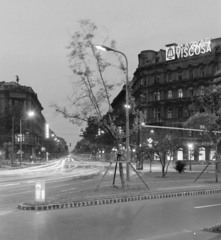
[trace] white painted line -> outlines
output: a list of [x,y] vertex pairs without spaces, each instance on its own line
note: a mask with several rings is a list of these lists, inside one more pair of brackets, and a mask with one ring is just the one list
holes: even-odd
[[71,184],[67,184],[65,185],[61,185],[53,187],[54,188],[62,187],[63,186],[67,186]]
[[72,188],[68,189],[62,190],[60,191],[63,192],[76,189],[77,188]]
[[29,181],[26,183],[32,183],[37,181]]
[[11,183],[13,184],[0,185],[0,187],[4,186],[8,186],[19,185],[21,183]]
[[2,197],[14,195],[21,194],[25,193],[34,192],[34,189],[33,191],[29,191],[16,193],[4,195],[1,195]]
[[213,205],[198,206],[193,208],[197,208],[196,209],[206,208],[218,206],[220,206],[221,204],[215,204]]

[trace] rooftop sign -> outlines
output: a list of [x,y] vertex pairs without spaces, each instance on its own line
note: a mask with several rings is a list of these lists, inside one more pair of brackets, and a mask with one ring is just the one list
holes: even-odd
[[207,52],[211,52],[211,40],[210,38],[206,38],[199,41],[193,41],[189,43],[179,45],[175,44],[172,44],[166,45],[166,61],[168,61],[183,58],[194,56],[207,53]]

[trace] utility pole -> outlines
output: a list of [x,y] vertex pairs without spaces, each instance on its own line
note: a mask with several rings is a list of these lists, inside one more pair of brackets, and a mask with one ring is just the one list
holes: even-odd
[[12,117],[12,143],[11,158],[11,167],[14,161],[14,114]]

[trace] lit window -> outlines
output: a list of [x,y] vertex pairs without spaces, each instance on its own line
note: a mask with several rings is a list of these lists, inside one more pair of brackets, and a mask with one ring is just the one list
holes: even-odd
[[169,90],[168,93],[168,99],[171,99],[172,97],[172,90]]
[[200,125],[200,130],[204,130],[199,133],[201,136],[204,134],[205,126],[204,125]]
[[172,108],[170,106],[168,109],[167,116],[168,118],[172,118]]
[[154,92],[154,99],[155,101],[159,101],[160,99],[160,92],[158,91],[159,92]]
[[178,92],[178,98],[183,98],[183,93],[182,89],[179,89]]

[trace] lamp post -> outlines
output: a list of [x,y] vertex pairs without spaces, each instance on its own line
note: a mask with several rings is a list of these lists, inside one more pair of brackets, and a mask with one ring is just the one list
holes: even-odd
[[[129,83],[128,76],[128,61],[126,55],[124,53],[114,49],[101,45],[97,45],[96,48],[100,50],[107,51],[111,51],[116,52],[124,56],[126,63],[126,106],[125,104],[126,110],[126,139],[127,157],[127,161],[129,161],[129,107],[130,109],[129,102],[129,98],[128,87]],[[129,163],[127,163],[127,168],[126,166],[127,172],[127,179],[129,182],[130,178],[129,167]]]
[[34,116],[35,113],[32,111],[31,111],[27,113],[27,115],[22,116],[20,119],[20,166],[22,163],[22,143],[23,139],[22,134],[22,121],[26,116],[26,118]]
[[191,153],[192,155],[192,151],[191,151],[193,147],[193,144],[192,143],[188,143],[189,153],[189,159],[190,163],[189,168],[190,172],[192,170],[192,166],[191,162],[192,158]]
[[11,167],[13,165],[14,159],[14,120],[15,118],[13,114],[12,119],[12,143],[11,158]]

